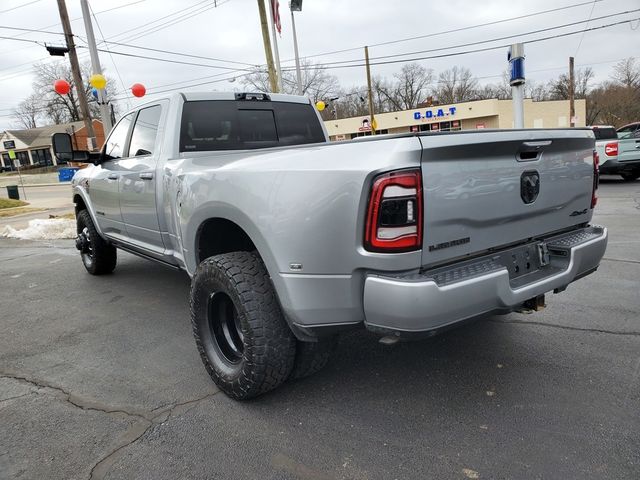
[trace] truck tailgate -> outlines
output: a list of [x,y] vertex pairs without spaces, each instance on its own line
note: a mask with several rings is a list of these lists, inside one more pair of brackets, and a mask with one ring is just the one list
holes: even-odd
[[538,130],[464,132],[447,134],[421,135],[424,214],[422,266],[429,266],[537,237],[590,221],[592,214],[591,203],[594,171],[593,164],[594,136],[589,130]]

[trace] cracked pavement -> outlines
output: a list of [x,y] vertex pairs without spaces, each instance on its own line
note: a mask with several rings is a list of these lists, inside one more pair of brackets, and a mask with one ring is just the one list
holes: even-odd
[[360,331],[344,335],[330,365],[318,374],[250,402],[236,403],[218,392],[202,366],[191,335],[188,311],[189,279],[184,275],[121,252],[115,275],[99,278],[86,275],[71,241],[28,242],[0,239],[0,479],[153,479],[254,478],[271,479],[466,478],[635,479],[640,468],[640,215],[640,182],[629,184],[604,176],[600,191],[600,203],[594,221],[610,227],[610,246],[598,272],[570,286],[564,294],[547,296],[547,309],[530,315],[516,313],[473,323],[428,340],[383,347],[374,336]]

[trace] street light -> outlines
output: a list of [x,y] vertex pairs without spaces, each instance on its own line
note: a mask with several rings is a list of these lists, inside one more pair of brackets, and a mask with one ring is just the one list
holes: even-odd
[[292,24],[292,28],[294,44],[295,61],[296,65],[296,70],[298,93],[299,95],[303,95],[303,91],[301,73],[299,56],[294,16],[293,12],[296,11],[301,12],[302,6],[302,0],[291,0],[290,5],[289,3],[291,14]]

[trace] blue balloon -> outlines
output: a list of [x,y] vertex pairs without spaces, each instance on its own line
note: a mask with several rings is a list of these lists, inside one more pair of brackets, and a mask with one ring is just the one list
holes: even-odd
[[92,90],[92,94],[95,99],[97,100],[98,98],[98,93],[97,89],[93,88]]

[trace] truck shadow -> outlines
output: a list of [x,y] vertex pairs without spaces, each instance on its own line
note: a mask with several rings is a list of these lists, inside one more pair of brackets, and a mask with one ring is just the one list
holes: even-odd
[[[304,398],[308,407],[322,408],[328,394],[336,401],[381,407],[386,402],[392,401],[407,407],[418,398],[422,402],[445,402],[451,406],[467,404],[461,400],[486,401],[499,394],[502,398],[513,390],[510,381],[516,380],[516,388],[531,375],[534,382],[544,382],[546,373],[531,367],[553,354],[552,347],[545,343],[544,337],[533,336],[523,337],[523,331],[531,336],[530,327],[500,322],[506,317],[497,316],[482,319],[427,339],[403,342],[388,347],[378,342],[379,337],[362,328],[341,335],[338,346],[327,367],[315,375],[296,382],[289,382],[272,392],[247,403],[248,408],[280,408],[290,402],[294,403]],[[173,336],[177,333],[175,324],[162,325],[165,317],[182,325],[180,332],[188,332],[190,324],[188,300],[190,280],[186,274],[128,256],[118,267],[113,278],[137,285],[137,295],[153,298],[158,309],[166,311],[168,315],[146,324],[165,329]],[[180,349],[193,348],[195,363],[192,359],[187,363],[195,368],[188,374],[198,376],[198,383],[209,380],[203,366],[199,364],[192,337],[187,333],[179,342],[187,342]],[[514,366],[519,367],[514,377]]]

